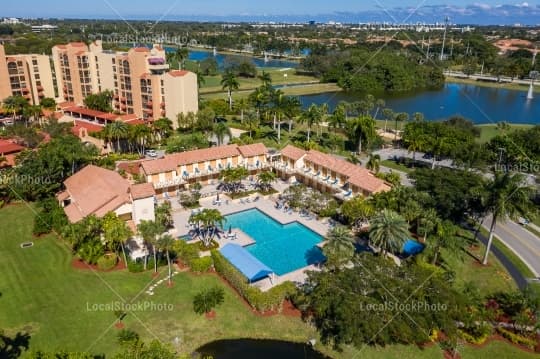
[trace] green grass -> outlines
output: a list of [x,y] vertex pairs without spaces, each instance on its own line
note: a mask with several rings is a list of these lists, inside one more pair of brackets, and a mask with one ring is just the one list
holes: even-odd
[[408,167],[402,164],[397,163],[391,160],[384,160],[382,161],[381,162],[381,166],[387,167],[391,169],[396,170],[407,173],[411,173],[414,169]]
[[[469,79],[446,76],[446,82],[452,83],[469,84],[477,86],[494,88],[514,90],[528,91],[529,85],[513,83],[509,83],[503,82],[499,83],[488,81],[478,81],[473,79]],[[540,92],[540,88],[537,86],[535,86],[535,92]]]
[[[222,281],[213,275],[202,275],[180,274],[174,277],[174,287],[159,286],[152,297],[144,293],[139,294],[152,279],[151,273],[132,274],[125,271],[102,273],[73,269],[71,265],[72,256],[64,244],[53,235],[37,238],[31,236],[33,214],[26,205],[13,205],[0,210],[0,254],[2,258],[0,262],[0,322],[7,335],[26,331],[31,335],[30,350],[52,350],[63,348],[68,350],[110,354],[117,351],[116,337],[118,330],[113,325],[115,318],[111,311],[97,311],[91,310],[95,304],[107,304],[122,300],[119,296],[133,303],[172,306],[172,310],[140,310],[128,313],[124,321],[127,328],[137,331],[144,340],[157,339],[171,343],[177,336],[180,340],[179,352],[188,353],[203,343],[218,339],[247,337],[280,339],[303,342],[310,338],[318,338],[314,328],[295,318],[281,316],[261,317],[254,315]],[[318,343],[318,349],[335,358],[441,358],[440,348],[434,346],[423,350],[413,345],[394,345],[382,348],[368,346],[359,350],[351,347],[344,347],[342,352],[337,352]],[[192,298],[199,291],[213,286],[223,287],[225,291],[225,301],[216,311],[218,316],[210,321],[193,313]],[[470,357],[489,357],[494,349],[489,346],[485,349],[470,349]],[[499,349],[515,358],[520,357],[520,352],[501,343]],[[20,249],[19,244],[32,240],[35,244],[32,248]],[[485,282],[500,280],[493,277]]]
[[538,354],[530,353],[520,349],[511,346],[501,341],[492,341],[480,350],[478,348],[468,345],[460,346],[458,349],[462,359],[491,359],[495,358],[500,359],[506,359],[521,358],[526,359],[531,358],[538,358]]
[[[501,135],[505,133],[497,128],[497,124],[491,124],[487,125],[477,125],[477,127],[481,129],[481,133],[478,139],[478,143],[484,143],[488,142],[497,135]],[[523,129],[532,128],[534,125],[520,124],[510,124],[510,132],[519,129]]]

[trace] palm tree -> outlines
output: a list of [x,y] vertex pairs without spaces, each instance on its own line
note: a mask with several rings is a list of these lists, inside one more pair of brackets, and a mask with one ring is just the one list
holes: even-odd
[[173,128],[172,125],[172,121],[166,117],[162,117],[152,123],[152,125],[153,129],[158,136],[160,140],[168,136],[171,132]]
[[27,99],[19,95],[15,95],[17,96],[10,96],[3,100],[3,105],[5,109],[13,114],[13,120],[15,121],[17,115],[21,115],[23,111],[29,104]]
[[120,247],[123,254],[124,263],[127,267],[127,258],[125,250],[125,244],[127,241],[133,234],[130,229],[127,225],[125,221],[117,217],[116,213],[110,212],[104,216],[102,224],[103,232],[103,237],[109,248],[111,249]]
[[375,121],[369,116],[361,116],[357,118],[349,120],[347,124],[348,134],[351,139],[358,142],[358,152],[361,153],[364,141],[368,145],[373,139],[376,135],[375,126]]
[[275,181],[277,177],[277,176],[274,172],[267,170],[266,170],[259,173],[258,178],[258,184],[259,186],[262,190],[267,192],[271,187],[271,183]]
[[242,98],[237,101],[236,101],[234,105],[236,109],[236,110],[240,111],[240,120],[243,125],[244,121],[244,115],[245,111],[249,109],[249,102],[244,98]]
[[327,233],[326,242],[323,248],[323,253],[327,259],[327,263],[331,268],[335,270],[348,263],[355,253],[355,242],[350,230],[345,227],[342,226],[333,228]]
[[229,69],[222,75],[222,79],[220,83],[222,85],[222,89],[227,90],[228,96],[229,106],[229,110],[232,110],[233,103],[232,100],[232,95],[233,91],[235,91],[239,89],[240,85],[234,72],[230,69]]
[[268,89],[269,88],[262,87],[258,87],[249,95],[249,99],[255,106],[257,110],[257,115],[260,119],[260,114],[262,109],[269,103],[270,99],[270,93]]
[[387,130],[387,125],[388,121],[393,119],[394,117],[394,112],[392,109],[386,108],[382,110],[382,114],[385,120],[384,131],[386,134]]
[[261,81],[262,85],[262,87],[266,88],[270,88],[272,84],[272,79],[270,73],[267,72],[263,70],[261,74],[257,76],[260,81]]
[[181,47],[177,49],[176,48],[175,54],[178,61],[179,69],[185,68],[184,67],[185,60],[189,57],[189,51],[187,47]]
[[414,133],[404,139],[408,151],[413,153],[413,167],[416,160],[416,152],[420,151],[426,147],[427,141],[426,141],[424,136],[419,133]]
[[368,161],[366,165],[366,168],[376,173],[376,174],[379,173],[380,169],[380,165],[381,159],[380,155],[376,154],[371,154]]
[[249,133],[249,137],[252,138],[252,131],[259,126],[259,119],[256,113],[252,111],[248,112],[247,111],[246,120],[246,125],[248,128]]
[[147,142],[151,135],[151,129],[147,125],[143,124],[138,124],[134,126],[130,126],[130,128],[133,140],[136,142],[139,155],[143,155],[145,153],[146,147]]
[[223,122],[219,122],[213,126],[212,132],[216,137],[218,146],[223,144],[226,135],[229,139],[232,138],[232,134],[230,128]]
[[531,196],[533,192],[532,188],[524,185],[525,179],[523,175],[516,173],[517,174],[495,172],[494,177],[488,184],[486,188],[487,197],[486,200],[486,207],[491,214],[492,218],[486,250],[482,263],[487,266],[489,253],[491,248],[494,233],[498,220],[505,221],[509,218],[516,219],[520,214],[524,215],[529,211],[531,204]]
[[191,215],[189,219],[189,223],[195,224],[198,228],[199,236],[204,247],[208,247],[210,246],[219,226],[223,228],[223,224],[226,220],[224,216],[216,209],[205,209],[197,213]]
[[115,121],[111,123],[106,125],[105,131],[111,139],[116,139],[117,145],[117,149],[120,153],[121,147],[120,143],[121,139],[125,139],[127,138],[129,133],[129,129],[127,124],[121,121]]
[[346,122],[346,109],[344,105],[342,104],[338,104],[334,110],[332,114],[328,119],[329,126],[333,128],[335,133],[338,128],[342,128],[343,126]]
[[455,237],[457,230],[455,225],[451,222],[447,220],[443,221],[439,220],[435,224],[433,240],[433,244],[429,244],[431,245],[433,254],[432,261],[433,266],[437,264],[437,263],[441,248],[443,247],[456,250],[458,246],[458,242]]
[[441,221],[435,209],[429,208],[421,213],[418,218],[417,233],[423,236],[423,241],[425,242],[428,235],[432,234],[435,229],[437,224]]
[[370,241],[376,246],[379,247],[383,254],[390,252],[396,252],[401,251],[403,244],[409,237],[408,225],[405,219],[397,213],[390,210],[385,209],[371,220],[371,224],[369,234]]
[[377,99],[375,102],[376,110],[374,115],[373,117],[376,121],[377,116],[380,111],[386,104],[384,99]]
[[[137,229],[139,234],[142,238],[147,248],[151,246],[155,242],[157,237],[162,233],[161,227],[154,221],[141,220],[141,222],[137,225]],[[144,270],[148,269],[147,268],[147,257],[145,254],[144,266]],[[153,251],[154,257],[154,263],[157,265],[156,250]],[[156,270],[157,272],[157,266]]]
[[398,123],[399,122],[404,122],[408,121],[409,117],[408,113],[402,112],[400,113],[399,113],[394,116],[395,126],[395,134],[394,141],[397,141]]
[[170,251],[173,247],[175,240],[169,233],[163,235],[159,238],[157,243],[158,243],[159,248],[163,251],[165,251],[168,265],[168,285],[171,286],[172,282],[172,271],[170,255]]
[[293,118],[297,116],[300,112],[302,105],[298,97],[288,96],[285,99],[285,115],[288,120],[288,132],[290,133],[292,129]]
[[310,138],[311,130],[312,126],[317,124],[322,121],[322,113],[319,107],[315,104],[311,104],[309,108],[301,113],[299,120],[300,123],[306,123],[308,128],[307,135],[307,142],[310,143]]

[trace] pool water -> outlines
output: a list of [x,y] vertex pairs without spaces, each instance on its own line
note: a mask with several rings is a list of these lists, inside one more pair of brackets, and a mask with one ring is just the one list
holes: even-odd
[[256,243],[245,247],[251,254],[273,270],[278,275],[282,275],[312,264],[318,263],[326,259],[320,250],[316,245],[324,239],[321,236],[311,230],[298,222],[283,225],[278,222],[257,209],[250,209],[250,210],[239,212],[224,217],[228,220],[224,223],[224,229],[233,228],[238,228],[251,237]]

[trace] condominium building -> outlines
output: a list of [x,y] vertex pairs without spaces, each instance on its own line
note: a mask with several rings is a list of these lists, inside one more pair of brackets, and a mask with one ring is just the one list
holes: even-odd
[[369,196],[376,193],[390,190],[390,186],[366,169],[334,156],[314,150],[306,151],[288,144],[281,152],[279,156],[274,157],[276,160],[272,162],[272,165],[281,176],[303,183],[319,190],[332,193],[337,197],[345,200],[353,197],[357,195]]
[[4,47],[0,43],[0,102],[8,97],[18,95],[22,96],[28,100],[31,105],[39,104],[42,99],[46,97],[55,98],[55,93],[52,72],[49,57],[45,55],[31,54],[13,55],[6,56]]
[[88,46],[83,43],[70,43],[53,47],[53,59],[61,100],[81,105],[87,95],[110,89],[114,94],[113,106],[116,111],[128,114],[134,114],[146,121],[152,121],[161,117],[167,117],[174,120],[179,113],[198,112],[198,93],[197,78],[195,74],[188,71],[169,71],[165,51],[162,47],[155,45],[151,49],[144,47],[133,48],[126,52],[103,51],[101,41],[95,41]]
[[167,196],[187,187],[196,182],[207,184],[219,178],[221,170],[228,168],[245,167],[252,175],[262,169],[268,167],[267,156],[268,149],[261,143],[247,145],[228,145],[171,154],[159,159],[141,162],[141,173],[145,178],[147,182],[153,185],[158,195]]

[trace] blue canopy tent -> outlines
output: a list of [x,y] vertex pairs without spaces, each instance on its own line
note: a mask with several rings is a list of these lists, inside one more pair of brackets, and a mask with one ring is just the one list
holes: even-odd
[[229,243],[220,249],[221,254],[235,267],[245,276],[248,278],[249,282],[253,282],[264,278],[274,273],[272,270],[256,258],[244,248],[241,246],[233,243]]
[[417,241],[410,239],[404,243],[402,250],[403,254],[404,254],[408,256],[416,255],[420,253],[424,250],[425,246],[425,245]]

